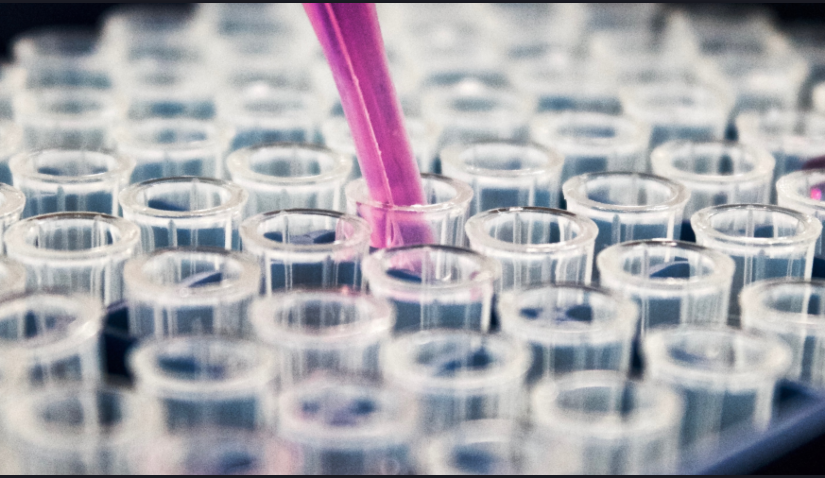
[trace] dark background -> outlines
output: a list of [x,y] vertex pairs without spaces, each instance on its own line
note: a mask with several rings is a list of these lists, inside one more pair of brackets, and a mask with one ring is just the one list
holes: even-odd
[[[11,60],[9,48],[12,40],[21,33],[32,28],[51,25],[68,25],[94,27],[98,25],[101,15],[107,10],[119,4],[15,4],[2,3],[0,7],[0,59]],[[810,443],[759,469],[755,473],[781,474],[825,473],[825,436],[821,436]],[[792,4],[771,3],[767,4],[741,4],[729,7],[746,9],[755,7],[772,10],[781,26],[800,21],[809,22],[821,22],[825,29],[825,6],[821,4]],[[691,8],[702,8],[702,5],[692,4]]]
[[[0,58],[10,59],[9,45],[12,39],[22,32],[35,27],[50,25],[72,25],[93,27],[97,25],[101,15],[107,10],[118,4],[85,3],[75,4],[56,4],[2,3],[0,7],[0,44],[2,48],[0,52]],[[785,4],[779,3],[757,4],[749,4],[744,3],[732,8],[752,8],[756,6],[772,10],[776,15],[781,24],[802,20],[806,21],[817,20],[825,22],[825,7],[820,4]],[[693,8],[701,8],[701,4],[691,4]]]

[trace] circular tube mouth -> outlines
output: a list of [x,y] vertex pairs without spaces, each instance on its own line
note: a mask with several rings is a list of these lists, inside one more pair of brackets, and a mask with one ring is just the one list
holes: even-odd
[[140,237],[139,228],[131,222],[121,218],[98,213],[84,212],[62,212],[31,217],[12,224],[5,232],[4,239],[9,255],[13,257],[35,258],[58,261],[97,260],[129,254],[139,245]]
[[307,185],[337,181],[342,181],[349,176],[353,161],[345,155],[323,147],[302,143],[274,143],[265,145],[243,148],[229,155],[226,160],[227,168],[234,179],[263,184],[288,186]]
[[583,341],[592,342],[614,342],[618,340],[630,341],[635,332],[638,314],[637,306],[632,301],[605,289],[575,284],[557,284],[504,293],[500,298],[497,306],[503,330],[508,334],[528,342],[545,343],[552,345],[563,345],[567,342],[580,345]]
[[111,153],[93,151],[50,149],[18,154],[11,158],[9,164],[12,174],[25,180],[58,184],[82,184],[111,181],[127,180],[135,166],[135,161],[128,157]]
[[696,289],[718,289],[731,281],[735,270],[735,264],[729,256],[715,250],[692,243],[662,239],[628,242],[614,245],[601,252],[596,260],[601,274],[610,277],[618,283],[651,290]]
[[770,152],[754,145],[720,141],[698,143],[678,140],[668,142],[654,149],[651,155],[651,163],[654,171],[657,175],[677,181],[698,184],[719,183],[726,184],[767,181],[772,177],[775,161]]
[[644,352],[654,377],[674,381],[687,386],[704,384],[715,389],[733,386],[739,388],[755,388],[776,380],[785,374],[791,363],[791,353],[787,345],[781,341],[733,329],[682,326],[677,328],[662,329],[651,331],[644,341]]
[[784,176],[779,179],[776,184],[777,195],[781,198],[787,199],[817,210],[825,209],[825,175],[825,170],[819,169],[814,170],[804,170],[791,173]]
[[132,120],[125,124],[117,127],[113,134],[119,149],[129,154],[142,155],[155,153],[161,161],[163,152],[171,152],[213,149],[217,151],[219,143],[223,138],[220,131],[213,125],[204,121],[185,118],[150,118],[138,120]]
[[[568,201],[572,200],[584,207],[612,212],[653,212],[669,210],[686,204],[690,198],[690,192],[685,186],[661,177],[647,174],[624,172],[606,172],[585,174],[573,177],[565,182],[562,189],[564,196]],[[642,190],[644,194],[634,193]]]
[[363,260],[362,267],[363,276],[371,283],[382,283],[395,289],[415,292],[425,290],[432,293],[440,293],[476,287],[493,286],[500,275],[500,266],[496,261],[468,249],[450,246],[419,245],[378,250]]
[[[289,209],[262,213],[247,219],[240,225],[240,236],[245,247],[252,246],[261,250],[281,250],[291,252],[324,252],[355,248],[370,242],[371,226],[362,218],[333,211],[310,209]],[[334,241],[315,244],[308,244],[303,241],[304,235],[324,230],[334,233]],[[300,236],[301,241],[296,240],[293,236]]]
[[276,360],[273,352],[255,342],[224,337],[181,337],[144,343],[131,355],[130,362],[140,387],[152,390],[162,396],[205,400],[243,395],[267,388],[277,377]]
[[389,447],[408,441],[414,429],[417,412],[415,403],[404,394],[366,382],[349,382],[323,377],[306,381],[284,392],[279,398],[279,429],[286,440],[308,443],[316,447],[320,444],[338,450],[355,448],[362,453],[364,448]]
[[376,201],[371,198],[364,179],[357,179],[348,183],[345,188],[345,195],[348,202],[354,202],[358,207],[362,205],[374,209],[424,214],[429,213],[435,213],[452,210],[469,204],[473,197],[473,189],[464,182],[438,175],[427,173],[422,173],[421,178],[427,204],[419,205],[402,206],[383,203]]
[[739,300],[742,313],[742,322],[745,327],[772,331],[776,333],[813,333],[818,335],[825,333],[825,281],[787,278],[759,281],[745,287],[740,294]]
[[389,337],[394,323],[394,315],[392,307],[385,301],[366,294],[360,294],[343,290],[294,290],[289,292],[274,294],[269,297],[257,300],[250,309],[250,320],[259,338],[268,343],[279,344],[288,348],[297,347],[308,348],[349,347],[358,342],[373,342],[383,337]]
[[[598,227],[593,221],[585,216],[562,210],[538,207],[513,207],[489,210],[475,215],[466,222],[465,229],[468,237],[473,241],[490,248],[523,254],[547,254],[579,249],[595,241],[598,234]],[[521,234],[519,239],[519,230],[525,226],[529,229],[539,230],[543,218],[548,221],[541,230],[547,229],[546,234],[542,234],[540,238],[534,238],[535,234]],[[553,227],[558,229],[559,233],[553,234]],[[523,225],[519,229],[515,228],[517,224]],[[535,229],[531,226],[537,222]]]
[[450,167],[474,176],[499,177],[520,177],[553,174],[560,174],[564,159],[562,155],[555,151],[534,143],[523,144],[515,142],[498,141],[496,142],[481,142],[468,145],[454,144],[443,149],[440,155],[443,163]]
[[160,305],[173,304],[187,305],[208,304],[238,300],[250,299],[258,294],[261,277],[260,267],[256,260],[247,254],[218,248],[193,247],[189,248],[160,249],[133,258],[126,262],[123,272],[127,295],[130,299],[143,301]]
[[89,296],[77,294],[69,295],[62,295],[45,292],[39,292],[28,294],[20,294],[6,298],[0,305],[0,350],[7,351],[16,357],[20,356],[43,363],[79,353],[83,344],[96,339],[102,330],[104,312],[100,302]]
[[821,236],[822,224],[812,216],[793,210],[771,205],[749,204],[730,204],[710,207],[700,210],[691,217],[691,225],[698,239],[703,236],[720,243],[758,246],[787,246],[812,244]]
[[128,210],[134,214],[165,218],[194,218],[211,216],[226,212],[240,211],[248,199],[249,194],[244,188],[232,182],[203,177],[174,177],[149,180],[129,186],[120,193],[119,201],[124,210]]
[[669,388],[655,383],[634,381],[621,374],[604,371],[574,372],[553,381],[543,381],[533,389],[531,400],[538,425],[569,436],[583,436],[591,439],[622,440],[640,436],[672,431],[675,435],[680,422],[683,408],[683,400]]
[[526,346],[509,337],[465,331],[440,330],[406,334],[395,339],[382,350],[387,375],[401,387],[413,388],[422,393],[443,393],[491,391],[504,387],[522,386],[529,367],[530,351]]
[[616,149],[632,149],[643,148],[647,147],[650,129],[642,123],[629,117],[590,112],[569,111],[560,113],[542,115],[536,119],[533,125],[533,136],[540,139],[542,143],[548,144],[564,151],[572,147],[596,147]]

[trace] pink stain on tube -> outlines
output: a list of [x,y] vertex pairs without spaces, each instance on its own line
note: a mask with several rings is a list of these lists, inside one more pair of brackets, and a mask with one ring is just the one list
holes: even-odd
[[368,214],[362,214],[373,226],[372,246],[380,248],[410,244],[431,242],[429,229],[425,224],[415,221],[401,221],[393,217],[391,205],[406,206],[426,204],[419,172],[404,125],[402,110],[390,76],[385,52],[374,4],[358,3],[347,4],[305,3],[304,8],[320,41],[333,74],[346,118],[351,130],[361,171],[373,200],[390,207],[377,211],[372,208]]

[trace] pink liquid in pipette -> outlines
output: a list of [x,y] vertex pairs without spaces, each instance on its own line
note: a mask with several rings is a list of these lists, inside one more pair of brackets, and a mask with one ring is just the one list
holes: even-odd
[[[401,206],[426,204],[418,167],[414,158],[404,124],[402,111],[390,76],[376,11],[374,4],[358,3],[351,4],[305,3],[304,7],[322,46],[331,69],[341,98],[342,106],[354,140],[358,161],[372,199],[383,204]],[[390,215],[371,215],[366,218],[373,226],[372,246],[380,248],[410,244],[431,242],[429,229],[422,223],[400,223]]]

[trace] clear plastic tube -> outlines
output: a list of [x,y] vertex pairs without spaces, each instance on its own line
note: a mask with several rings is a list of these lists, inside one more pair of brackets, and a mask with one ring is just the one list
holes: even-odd
[[[13,102],[13,97],[23,86],[24,72],[16,65],[0,62],[0,126],[6,122],[14,119]],[[2,138],[4,133],[0,130],[0,138]]]
[[0,240],[3,244],[0,248],[0,252],[5,253],[5,244],[3,238],[7,228],[19,220],[23,212],[25,206],[26,198],[22,191],[0,181]]
[[379,353],[390,338],[394,322],[394,311],[386,301],[364,294],[355,293],[344,290],[301,290],[275,294],[267,298],[260,299],[253,304],[250,315],[255,337],[277,352],[282,384],[289,386],[325,371],[336,376],[365,377],[378,378],[380,374]]
[[735,98],[734,111],[738,112],[751,110],[766,111],[773,109],[791,109],[797,106],[801,88],[808,75],[808,63],[793,51],[786,51],[776,54],[768,54],[734,51],[716,56],[699,63],[700,76],[709,84],[723,85],[731,91]]
[[154,415],[144,400],[126,391],[102,387],[69,387],[49,389],[28,394],[15,395],[5,406],[5,419],[19,460],[22,473],[38,475],[72,474],[95,475],[129,474],[135,472],[130,465],[130,455],[143,436],[153,432]]
[[[777,199],[777,205],[804,213],[814,217],[822,223],[825,230],[825,202],[822,202],[822,193],[825,188],[825,171],[820,170],[797,171],[783,177],[776,183]],[[820,278],[825,277],[825,251],[823,251],[822,236],[816,242],[814,262],[812,276]]]
[[12,48],[16,63],[22,67],[25,76],[24,83],[27,89],[77,88],[104,90],[111,88],[111,78],[106,64],[100,50],[96,32],[87,29],[61,26],[53,26],[29,31],[14,39]]
[[780,207],[767,205],[746,204],[717,206],[704,209],[693,215],[691,222],[698,244],[729,255],[735,261],[735,270],[732,282],[729,323],[737,326],[740,312],[737,297],[742,288],[753,282],[773,278],[792,277],[810,279],[812,270],[814,249],[822,231],[822,224],[814,218],[803,213]]
[[22,129],[13,122],[2,119],[0,122],[0,182],[7,184],[13,184],[11,173],[9,167],[9,162],[10,158],[19,152],[22,147]]
[[628,117],[596,113],[572,111],[538,117],[531,124],[531,139],[561,153],[564,158],[564,168],[562,174],[562,183],[574,176],[584,173],[610,171],[628,171],[645,172],[648,168],[646,154],[650,137],[650,131],[648,127]]
[[360,218],[332,211],[309,209],[291,209],[260,214],[244,221],[240,228],[243,250],[257,258],[263,271],[262,291],[267,294],[281,290],[289,290],[300,287],[322,287],[327,288],[345,286],[358,291],[361,287],[361,261],[369,254],[370,226],[366,221]]
[[470,205],[470,215],[497,208],[521,206],[558,207],[560,180],[564,158],[556,151],[537,145],[502,142],[486,142],[469,145],[452,145],[442,150],[440,154],[442,172],[445,176],[460,180],[471,186],[475,194]]
[[418,245],[377,251],[364,260],[362,270],[371,295],[391,302],[396,310],[395,331],[411,331],[439,328],[463,329],[486,331],[490,326],[492,300],[500,275],[500,267],[494,260],[467,249],[444,246]]
[[541,442],[543,469],[551,469],[560,474],[655,474],[674,472],[678,461],[679,428],[683,411],[683,402],[677,394],[666,386],[654,383],[629,380],[622,374],[607,372],[578,372],[553,381],[544,381],[533,389],[531,399],[531,421],[536,429],[535,437]]
[[[460,181],[432,174],[422,174],[421,181],[427,203],[423,205],[400,206],[381,203],[371,198],[366,183],[363,179],[354,180],[347,184],[345,191],[348,213],[362,217],[369,222],[372,228],[371,247],[378,248],[405,246],[429,242],[436,244],[458,246],[464,245],[464,228],[474,191],[466,184]],[[420,233],[420,225],[426,225],[430,234],[403,234],[407,229]]]
[[52,289],[64,292],[89,294],[107,305],[120,301],[123,296],[123,264],[139,251],[140,234],[138,227],[126,220],[112,216],[86,212],[68,212],[38,216],[19,221],[7,229],[4,238],[8,256],[26,266],[28,288],[32,290]]
[[290,474],[295,472],[293,464],[281,459],[284,455],[283,449],[268,431],[256,431],[225,429],[217,430],[200,430],[196,433],[173,434],[147,438],[133,456],[133,473],[144,475],[221,475],[244,474],[255,475]]
[[557,377],[570,372],[595,369],[604,370],[615,370],[626,374],[630,367],[632,343],[637,328],[638,310],[632,301],[604,289],[572,284],[559,284],[503,294],[499,299],[498,310],[502,332],[532,349],[532,364],[527,378],[532,382],[545,377]]
[[650,150],[671,140],[711,141],[724,139],[733,101],[727,94],[707,86],[683,84],[655,84],[639,85],[624,89],[621,94],[621,105],[625,114],[647,124],[651,128],[650,139]]
[[596,224],[586,217],[561,210],[542,208],[511,208],[493,210],[478,214],[469,219],[465,227],[470,247],[481,255],[494,259],[501,265],[500,290],[520,289],[544,283],[559,282],[590,283],[593,265],[594,245],[598,231]]
[[823,318],[825,314],[825,282],[796,279],[776,279],[754,283],[744,288],[739,299],[742,312],[742,325],[743,329],[779,338],[786,342],[792,351],[792,363],[785,377],[794,381],[804,383],[817,388],[825,388],[825,365],[820,358],[825,351],[825,322]]
[[264,212],[294,208],[305,208],[335,210],[342,210],[343,189],[352,169],[352,160],[344,155],[322,147],[299,143],[278,143],[274,144],[241,149],[229,155],[226,160],[231,179],[248,191],[250,196],[245,215],[250,216]]
[[118,86],[121,115],[129,120],[136,121],[163,118],[175,118],[208,121],[214,119],[216,113],[214,85],[206,70],[200,66],[192,66],[170,67],[153,63],[137,66],[125,72]]
[[135,376],[137,393],[146,397],[159,408],[162,418],[161,429],[171,432],[192,432],[199,429],[222,429],[262,430],[274,423],[274,385],[277,379],[276,358],[273,351],[255,342],[216,337],[181,337],[143,343],[131,354],[130,363]]
[[116,107],[112,96],[107,92],[82,89],[55,89],[32,93],[23,93],[16,98],[14,106],[16,122],[23,128],[24,144],[27,149],[47,149],[52,148],[86,150],[98,150],[112,147],[112,127],[116,118]]
[[731,285],[736,265],[727,255],[692,243],[657,240],[622,243],[605,249],[597,258],[597,266],[600,272],[602,286],[636,302],[639,310],[639,329],[642,336],[650,329],[671,325],[692,324],[723,325],[727,323]]
[[133,158],[137,163],[131,178],[132,184],[152,179],[180,176],[220,177],[222,170],[220,159],[223,147],[223,140],[217,128],[210,122],[186,119],[151,119],[124,124],[115,130],[116,148],[120,154]]
[[[771,152],[776,162],[773,178],[774,183],[784,175],[803,169],[810,169],[825,166],[825,162],[821,159],[825,154],[825,115],[797,110],[784,111],[772,110],[764,113],[752,112],[743,113],[737,116],[735,123],[740,143],[757,145]],[[771,199],[775,200],[776,191]]]
[[24,292],[26,287],[26,270],[24,266],[6,257],[0,257],[0,297],[12,296],[20,294]]
[[576,176],[564,182],[563,191],[568,211],[588,217],[594,221],[599,228],[594,251],[597,255],[608,246],[622,242],[657,238],[677,239],[681,236],[682,214],[691,194],[685,186],[662,177],[636,173],[614,172],[612,173],[593,173]]
[[[684,209],[683,217],[686,222],[694,213],[708,206],[737,203],[769,203],[771,183],[775,161],[769,152],[756,146],[727,142],[709,142],[675,141],[664,144],[651,152],[652,170],[654,174],[682,184],[690,191],[690,199]],[[686,231],[684,223],[682,233],[683,238]]]
[[249,306],[258,294],[260,286],[260,270],[253,257],[237,252],[208,248],[178,248],[157,250],[134,258],[126,264],[123,271],[125,294],[129,307],[129,334],[136,337],[162,337],[193,334],[203,334],[239,337],[250,332],[247,316]]
[[535,99],[533,106],[537,112],[577,111],[610,114],[619,114],[622,109],[617,86],[600,74],[598,65],[594,62],[578,60],[574,56],[573,60],[556,60],[535,62],[516,67],[512,79],[520,91],[525,91]]
[[[434,124],[440,132],[439,148],[451,144],[467,144],[480,141],[508,140],[515,141],[526,139],[528,117],[531,107],[525,99],[506,89],[494,89],[472,80],[459,83],[451,88],[433,90],[423,96],[421,109],[423,119]],[[436,165],[435,170],[440,171],[440,165]]]
[[648,379],[668,385],[677,391],[685,401],[685,412],[681,426],[681,446],[713,446],[721,433],[733,426],[750,427],[755,433],[764,430],[769,424],[772,415],[774,391],[777,380],[785,374],[791,364],[791,354],[787,345],[778,340],[754,335],[734,329],[683,327],[652,332],[643,342],[646,375]]
[[99,342],[103,319],[103,311],[99,301],[80,295],[66,296],[41,292],[36,292],[24,295],[8,297],[0,304],[0,387],[6,390],[18,390],[70,382],[98,383],[101,379],[101,359]]
[[320,378],[304,382],[280,395],[279,402],[278,436],[284,441],[288,459],[296,463],[295,474],[408,474],[412,472],[412,445],[417,416],[415,403],[399,391],[364,382],[325,378]]
[[303,91],[281,87],[275,88],[256,83],[239,91],[226,94],[220,98],[218,114],[222,120],[232,128],[229,151],[235,151],[242,148],[253,147],[279,142],[303,143],[307,144],[315,142],[321,114],[321,108],[317,95]]
[[525,411],[526,401],[524,384],[530,363],[530,349],[511,338],[501,335],[488,335],[477,332],[440,330],[406,334],[396,338],[384,349],[383,360],[386,379],[391,385],[415,396],[420,415],[418,426],[419,433],[428,434],[445,430],[468,420],[489,419],[515,419]]
[[519,475],[527,473],[530,468],[526,462],[528,455],[525,444],[525,438],[516,422],[505,420],[473,420],[461,424],[447,432],[421,444],[420,473],[430,475]]
[[123,212],[123,217],[133,222],[140,228],[142,252],[147,252],[164,247],[205,246],[239,250],[240,242],[238,230],[249,194],[239,185],[226,181],[202,177],[174,177],[151,180],[132,185],[121,192],[119,199]]
[[103,18],[102,41],[104,47],[117,57],[128,54],[130,49],[140,45],[153,45],[172,44],[184,41],[191,41],[205,33],[201,25],[195,22],[191,12],[177,6],[141,5],[120,5],[107,11]]
[[135,164],[132,158],[100,152],[77,150],[64,150],[52,149],[18,154],[8,161],[14,183],[26,196],[26,206],[23,212],[23,218],[50,213],[72,211],[84,211],[115,215],[119,213],[118,196],[120,190],[127,186]]

